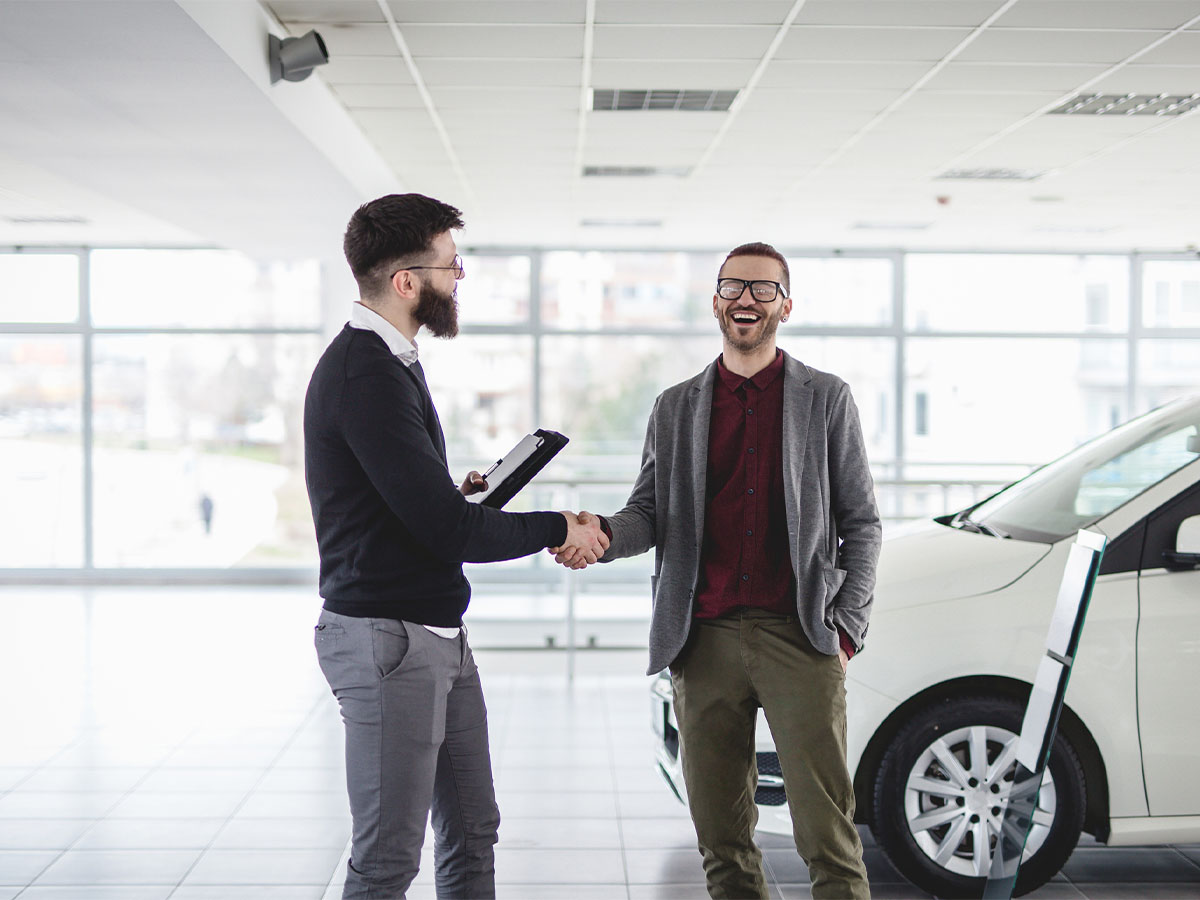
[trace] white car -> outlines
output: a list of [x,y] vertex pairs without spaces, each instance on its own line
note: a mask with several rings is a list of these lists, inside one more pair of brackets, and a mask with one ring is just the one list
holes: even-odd
[[[1059,872],[1084,830],[1108,845],[1200,842],[1200,396],[1174,401],[1096,438],[965,511],[904,527],[884,540],[872,619],[865,646],[848,667],[848,762],[855,781],[858,822],[867,824],[894,866],[917,886],[940,896],[980,896],[999,828],[999,798],[1011,776],[1024,707],[1040,658],[1068,552],[1078,528],[1100,531],[1108,538],[1018,883],[1018,894],[1030,891]],[[759,829],[791,835],[791,825],[770,731],[760,711],[757,742]],[[685,795],[668,676],[653,682],[652,709],[659,769],[680,798]]]

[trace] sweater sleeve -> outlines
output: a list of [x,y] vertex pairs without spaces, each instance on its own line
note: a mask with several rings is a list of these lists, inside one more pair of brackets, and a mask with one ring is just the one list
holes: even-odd
[[435,557],[452,562],[487,562],[518,558],[566,541],[567,520],[558,512],[510,513],[468,502],[452,480],[426,428],[417,388],[387,373],[371,373],[348,379],[340,411],[341,427],[348,446],[376,490],[411,535]]

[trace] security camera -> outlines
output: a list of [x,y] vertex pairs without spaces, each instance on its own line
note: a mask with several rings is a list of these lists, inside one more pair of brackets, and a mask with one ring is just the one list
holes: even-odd
[[273,35],[269,35],[269,58],[272,85],[281,79],[295,82],[302,81],[310,75],[314,67],[328,63],[329,57],[324,41],[314,29],[302,36],[281,39]]

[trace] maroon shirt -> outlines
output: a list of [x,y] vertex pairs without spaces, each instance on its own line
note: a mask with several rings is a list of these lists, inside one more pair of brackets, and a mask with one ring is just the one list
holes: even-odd
[[694,615],[698,618],[718,618],[742,608],[763,609],[783,615],[795,615],[795,583],[790,558],[783,481],[782,452],[783,355],[777,351],[775,361],[749,379],[728,371],[720,358],[713,393],[709,436],[704,537]]

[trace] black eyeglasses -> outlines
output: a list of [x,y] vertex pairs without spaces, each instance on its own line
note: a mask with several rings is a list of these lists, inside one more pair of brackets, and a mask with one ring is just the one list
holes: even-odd
[[[452,264],[448,266],[407,266],[397,270],[398,271],[426,269],[448,269],[454,271],[456,280],[462,279],[465,274],[464,266],[460,256],[456,255]],[[397,273],[394,272],[392,278]]]
[[767,280],[746,280],[734,278],[720,278],[717,282],[717,294],[724,300],[736,300],[740,298],[748,286],[755,301],[762,302],[772,302],[780,296],[787,298],[787,292],[779,282]]

